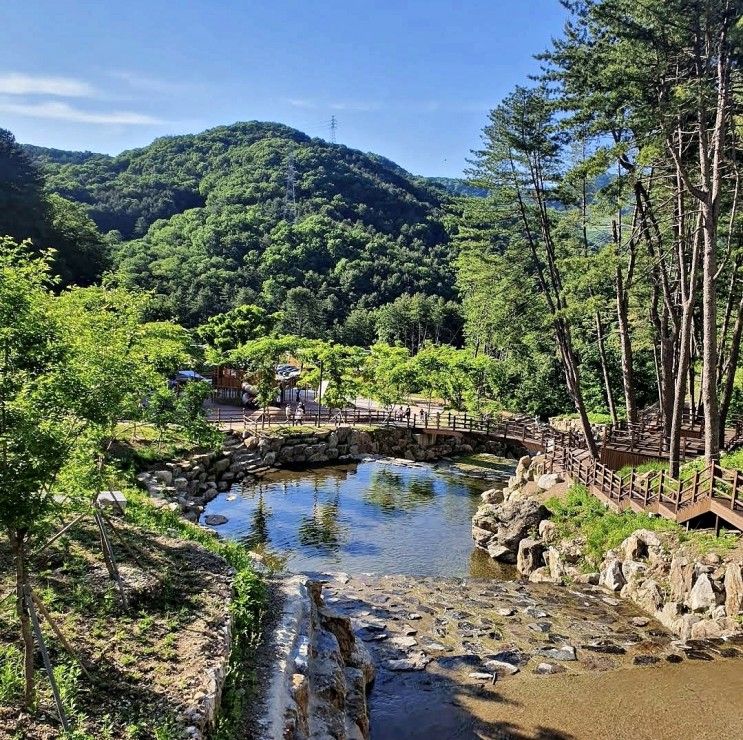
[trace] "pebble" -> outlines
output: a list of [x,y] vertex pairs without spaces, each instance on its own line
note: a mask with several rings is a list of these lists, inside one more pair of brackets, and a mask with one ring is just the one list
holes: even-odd
[[631,619],[632,625],[638,627],[645,627],[650,623],[650,619],[643,617],[634,617]]
[[573,661],[577,660],[576,655],[576,651],[574,647],[569,645],[565,645],[559,648],[541,648],[536,651],[539,655],[561,661]]
[[566,669],[562,666],[544,662],[538,664],[536,668],[534,669],[534,673],[541,675],[548,675],[566,672]]
[[533,623],[527,624],[528,628],[536,632],[547,633],[551,630],[551,624],[546,622],[541,622],[539,623]]
[[469,674],[469,678],[480,681],[493,681],[495,677],[494,674],[481,672],[473,672]]
[[398,637],[391,638],[390,642],[395,645],[404,648],[408,648],[418,645],[417,641],[414,637],[410,636],[396,636]]
[[512,616],[516,613],[515,609],[511,608],[500,608],[496,611],[499,616],[506,617]]
[[656,656],[648,655],[638,655],[633,658],[633,665],[651,665],[660,662],[660,658]]

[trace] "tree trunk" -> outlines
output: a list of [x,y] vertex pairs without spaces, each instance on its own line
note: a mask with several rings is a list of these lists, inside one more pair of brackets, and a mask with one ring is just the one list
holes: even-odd
[[34,645],[31,624],[25,601],[25,586],[27,578],[26,565],[25,540],[26,534],[25,530],[16,530],[12,540],[12,549],[15,557],[16,569],[16,612],[20,622],[22,639],[24,646],[24,676],[25,680],[24,697],[24,705],[30,711],[35,708],[34,657]]
[[720,447],[724,445],[724,439],[726,424],[734,387],[734,383],[737,366],[740,355],[741,339],[743,335],[743,296],[741,296],[736,320],[732,335],[730,348],[724,374],[724,384],[722,388],[720,406]]
[[558,317],[555,322],[557,338],[568,390],[578,414],[588,450],[592,458],[598,459],[599,454],[581,390],[578,365],[573,349],[569,330]]
[[638,415],[635,395],[633,369],[633,358],[627,311],[627,296],[622,286],[621,271],[617,266],[616,293],[617,313],[622,362],[622,375],[627,421],[632,424],[636,424]]
[[704,408],[705,428],[704,432],[705,448],[705,460],[709,463],[718,461],[720,454],[720,429],[719,406],[717,387],[717,374],[718,354],[717,341],[716,272],[717,268],[716,253],[716,221],[713,204],[703,203],[702,207],[704,236],[702,316],[703,337],[702,356],[703,360],[701,397]]
[[612,420],[612,424],[616,425],[618,421],[613,391],[611,387],[610,378],[607,362],[605,347],[605,342],[603,326],[600,315],[597,311],[595,316],[598,342],[598,347],[601,366],[604,383],[608,409]]
[[691,296],[684,308],[682,316],[679,355],[674,392],[674,400],[672,412],[671,429],[669,437],[669,472],[672,477],[678,478],[680,470],[680,444],[687,385],[687,371],[689,367],[691,348],[691,336],[694,293],[692,288]]

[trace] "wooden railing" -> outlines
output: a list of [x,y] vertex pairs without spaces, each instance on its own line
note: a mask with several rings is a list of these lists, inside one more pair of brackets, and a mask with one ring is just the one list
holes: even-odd
[[[481,434],[489,439],[521,444],[545,455],[540,471],[560,471],[587,487],[594,495],[621,510],[628,507],[638,511],[650,511],[678,521],[685,521],[713,509],[721,517],[739,528],[743,528],[743,476],[736,470],[725,470],[716,463],[688,473],[681,480],[672,478],[664,470],[639,475],[635,469],[623,476],[589,455],[584,437],[574,432],[562,432],[528,417],[497,419],[481,415],[418,412],[409,414],[373,409],[350,408],[338,410],[323,409],[306,415],[300,421],[281,414],[217,407],[210,410],[210,420],[221,427],[251,429],[293,426],[345,425],[395,427],[421,431]],[[647,428],[643,437],[638,430],[630,431],[632,448],[648,455],[661,457],[668,451],[662,438],[656,449],[657,435]],[[603,444],[622,444],[621,430],[613,430]],[[683,449],[684,455],[698,454],[697,448],[687,444]]]
[[657,513],[667,518],[682,522],[710,511],[739,528],[743,525],[743,477],[739,471],[724,469],[717,463],[708,464],[702,469],[687,472],[681,479],[672,478],[665,470],[639,474],[634,469],[626,475],[622,475],[579,451],[562,448],[546,455],[545,470],[562,471],[574,481],[582,484],[595,495],[612,504],[619,510],[630,507],[637,511],[647,511]]

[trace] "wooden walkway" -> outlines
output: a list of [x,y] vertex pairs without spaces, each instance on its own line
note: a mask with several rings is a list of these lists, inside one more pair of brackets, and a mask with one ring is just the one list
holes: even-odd
[[[545,472],[559,471],[587,487],[592,494],[615,509],[654,513],[679,523],[686,523],[707,515],[714,515],[716,529],[722,522],[743,532],[743,474],[736,470],[726,470],[715,464],[689,474],[681,480],[673,479],[664,471],[640,474],[633,469],[628,475],[620,475],[605,461],[613,454],[629,449],[643,460],[667,458],[667,446],[657,425],[647,422],[632,429],[609,427],[602,441],[602,458],[596,461],[588,454],[583,436],[574,432],[561,432],[546,424],[525,417],[497,420],[488,417],[446,413],[401,415],[379,410],[365,410],[357,408],[336,411],[320,410],[305,416],[302,425],[308,428],[321,425],[343,425],[406,428],[414,432],[432,435],[471,434],[482,435],[490,440],[519,445],[531,452],[545,454],[544,468]],[[287,427],[284,412],[265,415],[261,412],[244,412],[241,408],[217,406],[208,409],[209,420],[225,429],[265,429]],[[704,453],[701,440],[692,433],[683,436],[686,460]],[[727,447],[743,443],[743,426],[739,423],[726,432]]]

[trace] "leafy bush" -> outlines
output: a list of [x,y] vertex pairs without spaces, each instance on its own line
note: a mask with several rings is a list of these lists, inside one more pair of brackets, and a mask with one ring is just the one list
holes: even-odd
[[611,511],[582,485],[573,485],[562,500],[553,496],[546,503],[547,508],[551,511],[560,536],[565,537],[581,536],[586,540],[584,554],[589,564],[595,567],[599,564],[608,550],[615,548],[632,533],[638,529],[647,529],[655,531],[669,531],[682,532],[681,528],[673,522],[657,517],[626,511],[619,513]]

